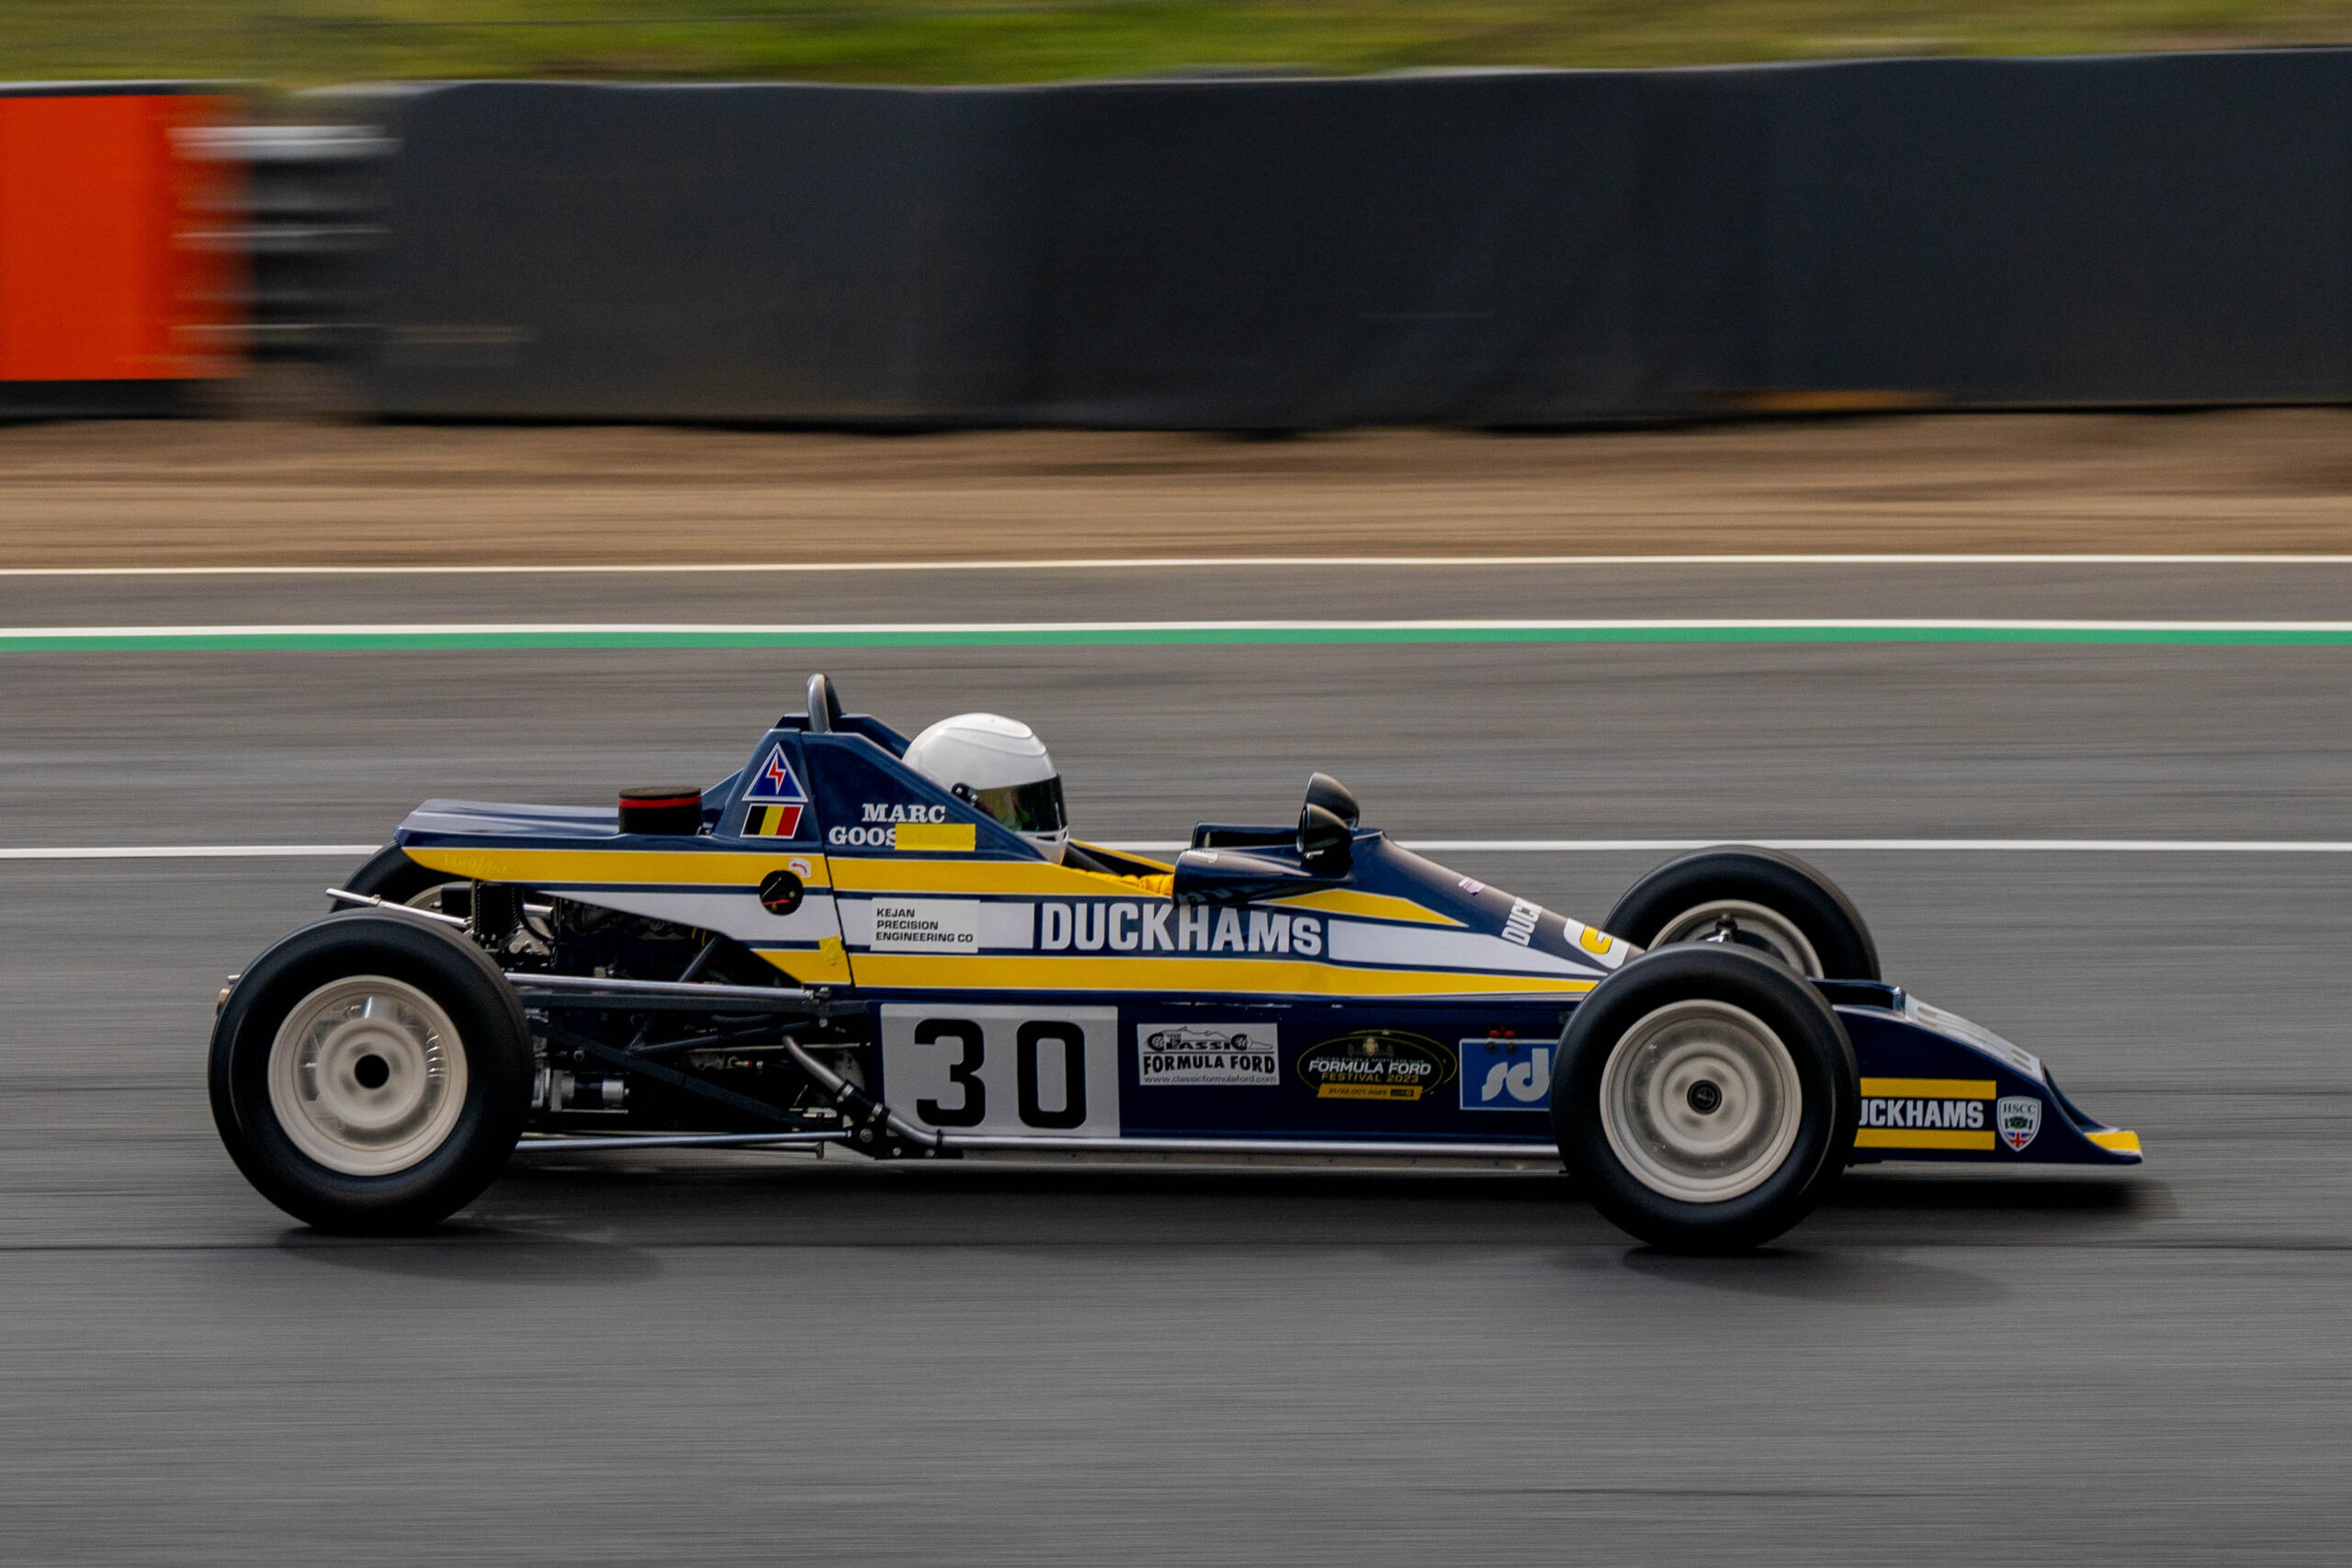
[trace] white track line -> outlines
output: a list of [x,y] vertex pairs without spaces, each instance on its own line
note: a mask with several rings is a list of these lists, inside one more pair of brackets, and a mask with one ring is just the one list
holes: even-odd
[[1433,556],[1211,556],[829,562],[441,564],[0,568],[0,578],[167,578],[316,576],[684,575],[779,573],[882,573],[989,571],[1138,570],[1322,567],[1416,569],[1812,566],[2239,566],[2352,565],[2352,553],[1804,553]]
[[469,621],[0,626],[0,638],[105,639],[109,638],[546,637],[707,636],[794,637],[972,635],[981,636],[1227,633],[1482,632],[1808,631],[1834,630],[2230,634],[2352,634],[2352,620],[2235,620],[1944,617],[1715,617],[1288,619],[1284,618],[1151,620],[793,623],[751,622],[473,622]]
[[[1433,840],[1399,841],[1405,849],[1434,852],[1528,854],[1683,852],[1734,842],[1789,852],[2249,854],[2352,854],[2352,840],[2301,840],[1922,838],[1758,840],[1655,839]],[[380,843],[336,844],[19,847],[0,849],[0,862],[28,862],[341,858],[371,855],[383,847]],[[1104,847],[1134,852],[1174,852],[1188,847],[1185,840],[1113,841]]]

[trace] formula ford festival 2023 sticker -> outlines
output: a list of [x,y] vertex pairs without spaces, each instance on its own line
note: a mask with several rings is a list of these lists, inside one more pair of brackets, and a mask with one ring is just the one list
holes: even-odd
[[1456,1071],[1453,1051],[1433,1040],[1408,1032],[1375,1029],[1356,1031],[1324,1042],[1302,1055],[1297,1066],[1301,1080],[1314,1086],[1317,1099],[1418,1101],[1452,1080]]
[[1137,1028],[1138,1081],[1141,1086],[1271,1086],[1280,1083],[1276,1027],[1270,1023],[1138,1024]]

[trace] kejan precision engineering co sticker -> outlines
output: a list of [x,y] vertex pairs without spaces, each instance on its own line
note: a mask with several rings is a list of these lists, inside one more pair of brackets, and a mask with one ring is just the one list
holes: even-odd
[[980,947],[980,906],[977,901],[928,898],[885,898],[873,901],[871,950],[877,953],[977,953]]

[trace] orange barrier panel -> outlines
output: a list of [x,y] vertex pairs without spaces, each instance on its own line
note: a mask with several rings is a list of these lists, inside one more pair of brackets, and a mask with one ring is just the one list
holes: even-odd
[[228,228],[234,175],[230,165],[190,158],[179,147],[175,132],[220,122],[228,100],[202,95],[142,91],[78,95],[0,95],[0,381],[118,381],[180,379],[228,375],[235,369],[240,260],[222,247],[198,242],[198,232]]

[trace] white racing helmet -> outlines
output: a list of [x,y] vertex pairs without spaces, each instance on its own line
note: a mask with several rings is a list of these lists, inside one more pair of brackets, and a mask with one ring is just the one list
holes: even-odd
[[1060,863],[1069,840],[1061,784],[1045,746],[1028,726],[995,714],[969,713],[944,719],[924,729],[907,748],[904,763],[1037,846],[1050,862]]

